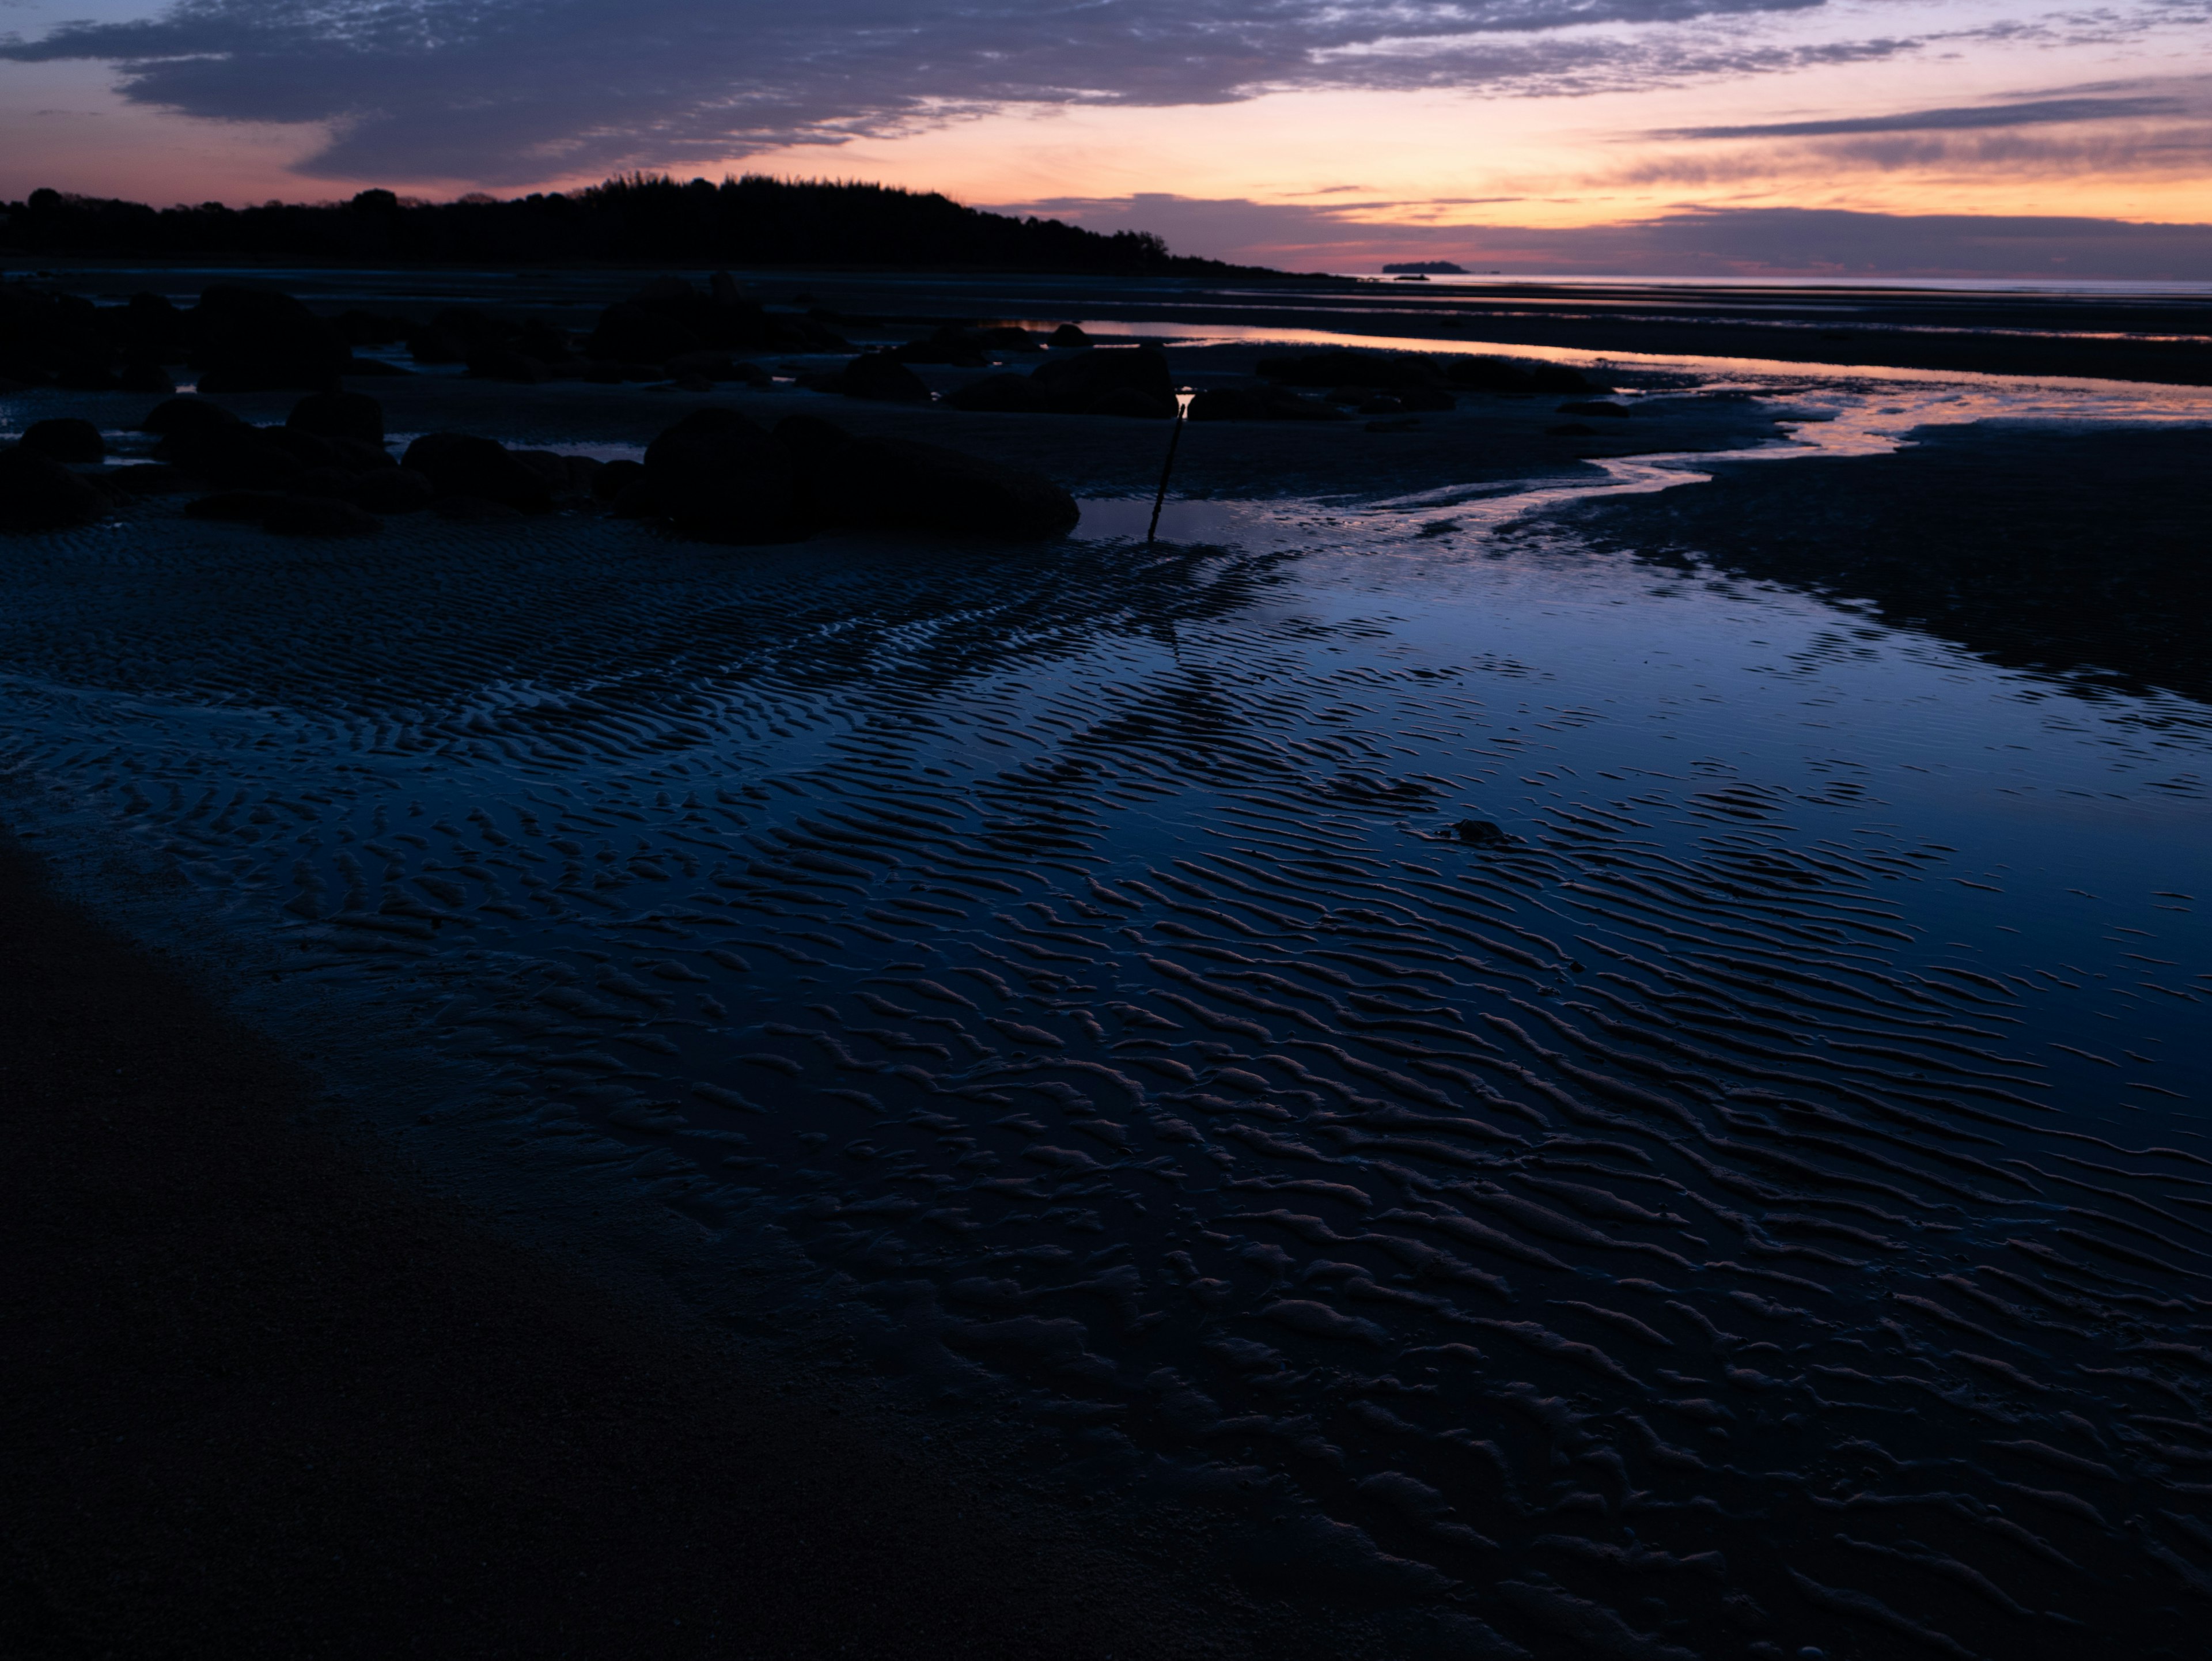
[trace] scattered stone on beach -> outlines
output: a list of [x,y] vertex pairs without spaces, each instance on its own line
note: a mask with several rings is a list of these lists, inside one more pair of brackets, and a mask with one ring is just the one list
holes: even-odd
[[1632,411],[1625,406],[1609,400],[1571,400],[1557,406],[1557,412],[1577,417],[1624,419],[1628,418]]
[[1011,374],[996,374],[973,381],[947,395],[943,401],[951,407],[971,412],[1032,413],[1042,411],[1046,405],[1041,389],[1030,377]]
[[439,496],[468,496],[492,502],[523,513],[544,513],[553,507],[554,490],[542,472],[524,463],[494,439],[466,435],[436,432],[415,440],[402,457],[402,465],[428,478]]
[[1286,386],[1266,385],[1211,388],[1198,392],[1192,399],[1186,417],[1193,421],[1263,420],[1334,421],[1346,419],[1343,411],[1322,401],[1300,396]]
[[1418,354],[1335,350],[1297,356],[1262,358],[1255,367],[1259,375],[1284,385],[1322,388],[1356,387],[1371,389],[1440,385],[1444,375],[1434,359]]
[[[1033,371],[1030,377],[1042,392],[1045,408],[1055,413],[1150,413],[1164,418],[1176,414],[1175,388],[1164,354],[1153,348],[1097,348],[1073,356],[1051,358]],[[1112,394],[1122,392],[1134,393],[1142,405],[1118,399],[1115,410],[1102,411],[1100,407]]]
[[654,439],[641,466],[618,463],[601,471],[605,487],[593,490],[619,517],[659,515],[694,538],[738,545],[795,542],[830,526],[913,531],[1007,539],[1038,538],[1060,533],[1076,524],[1079,510],[1067,492],[1042,475],[939,446],[893,438],[858,437],[821,417],[802,414],[785,417],[772,435],[739,411],[709,407],[695,411]]
[[137,425],[137,430],[167,437],[245,424],[240,417],[229,410],[202,397],[185,396],[171,398],[156,405]]
[[20,441],[21,448],[63,463],[100,463],[106,459],[106,445],[99,429],[91,422],[77,417],[52,417],[33,423],[23,433]]
[[1582,392],[1601,390],[1585,375],[1566,366],[1540,362],[1527,365],[1492,356],[1453,356],[1444,372],[1449,385],[1465,389],[1510,395]]
[[99,516],[103,504],[98,488],[58,460],[32,449],[19,447],[0,453],[0,531],[30,532],[61,528],[88,521]]
[[933,400],[928,386],[906,363],[887,352],[869,352],[853,358],[842,370],[829,375],[808,377],[802,383],[816,389],[838,392],[848,397],[875,401],[925,404]]
[[1514,839],[1495,822],[1469,818],[1457,822],[1450,829],[1450,837],[1463,844],[1485,848],[1500,848],[1510,846]]
[[1010,540],[1034,540],[1064,533],[1077,524],[1080,510],[1067,490],[1041,474],[936,445],[895,437],[858,438],[807,463],[810,494],[833,509],[837,521],[869,528],[896,529]]
[[337,331],[296,298],[276,289],[239,284],[209,285],[188,317],[192,339],[192,362],[200,369],[199,386],[204,392],[233,392],[272,390],[320,391],[331,387],[349,363],[352,353]]
[[807,531],[799,510],[797,471],[793,453],[750,418],[729,409],[708,408],[696,411],[659,435],[647,450],[643,465],[644,481],[653,507],[687,534],[703,540],[741,545],[802,540]]
[[380,447],[386,440],[383,407],[376,399],[363,393],[335,390],[313,393],[299,400],[289,412],[285,425],[293,429],[325,436],[348,438]]

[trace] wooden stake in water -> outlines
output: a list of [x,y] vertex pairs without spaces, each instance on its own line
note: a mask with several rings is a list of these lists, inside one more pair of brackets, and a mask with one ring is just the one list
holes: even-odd
[[1183,421],[1185,406],[1182,399],[1178,399],[1173,429],[1147,532],[1146,546],[1152,545],[1155,542],[1158,526],[1168,487]]

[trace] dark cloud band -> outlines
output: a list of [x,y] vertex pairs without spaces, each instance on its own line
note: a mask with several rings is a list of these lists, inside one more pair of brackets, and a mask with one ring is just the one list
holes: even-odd
[[595,0],[186,0],[136,22],[66,24],[40,40],[0,43],[0,58],[115,63],[131,100],[218,120],[328,123],[331,141],[303,170],[323,177],[515,183],[634,166],[687,167],[766,149],[886,135],[1008,104],[1078,102],[1158,106],[1225,102],[1291,88],[1485,88],[1506,91],[1580,91],[1698,72],[1792,66],[1805,58],[1899,49],[1817,46],[1791,52],[1674,40],[1645,27],[1816,9],[1824,0],[633,0],[617,7]]

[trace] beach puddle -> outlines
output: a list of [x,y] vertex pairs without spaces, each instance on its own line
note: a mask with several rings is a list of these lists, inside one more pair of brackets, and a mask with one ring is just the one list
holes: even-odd
[[[2172,1654],[2179,1612],[2212,1581],[2212,1141],[2203,1129],[2212,737],[2203,705],[2002,669],[1842,603],[1502,527],[1532,502],[1493,489],[1385,504],[1172,502],[1148,549],[1149,500],[1091,501],[1077,539],[1015,552],[835,538],[734,557],[599,520],[548,520],[525,536],[410,520],[374,543],[306,546],[168,517],[5,545],[9,812],[64,870],[161,873],[136,923],[257,964],[253,1009],[280,1032],[434,1058],[448,1092],[428,1118],[496,1130],[609,1191],[667,1206],[711,1241],[771,1233],[823,1275],[881,1366],[921,1390],[1007,1402],[1040,1478],[1100,1494],[1174,1492],[1231,1516],[1252,1585],[1346,1608],[1424,1607],[1466,1654],[1881,1654],[1899,1636],[1957,1655]],[[1684,459],[1612,464],[1611,490],[1676,483]]]

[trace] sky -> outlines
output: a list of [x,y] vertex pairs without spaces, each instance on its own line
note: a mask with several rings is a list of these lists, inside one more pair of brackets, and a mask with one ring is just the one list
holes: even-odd
[[428,198],[573,187],[624,169],[858,179],[939,191],[974,205],[1159,233],[1176,251],[1303,270],[1373,271],[1395,260],[1450,259],[1480,271],[1717,275],[1887,273],[2212,279],[2212,0],[0,0],[0,199],[41,187],[155,202],[332,199],[372,186]]

